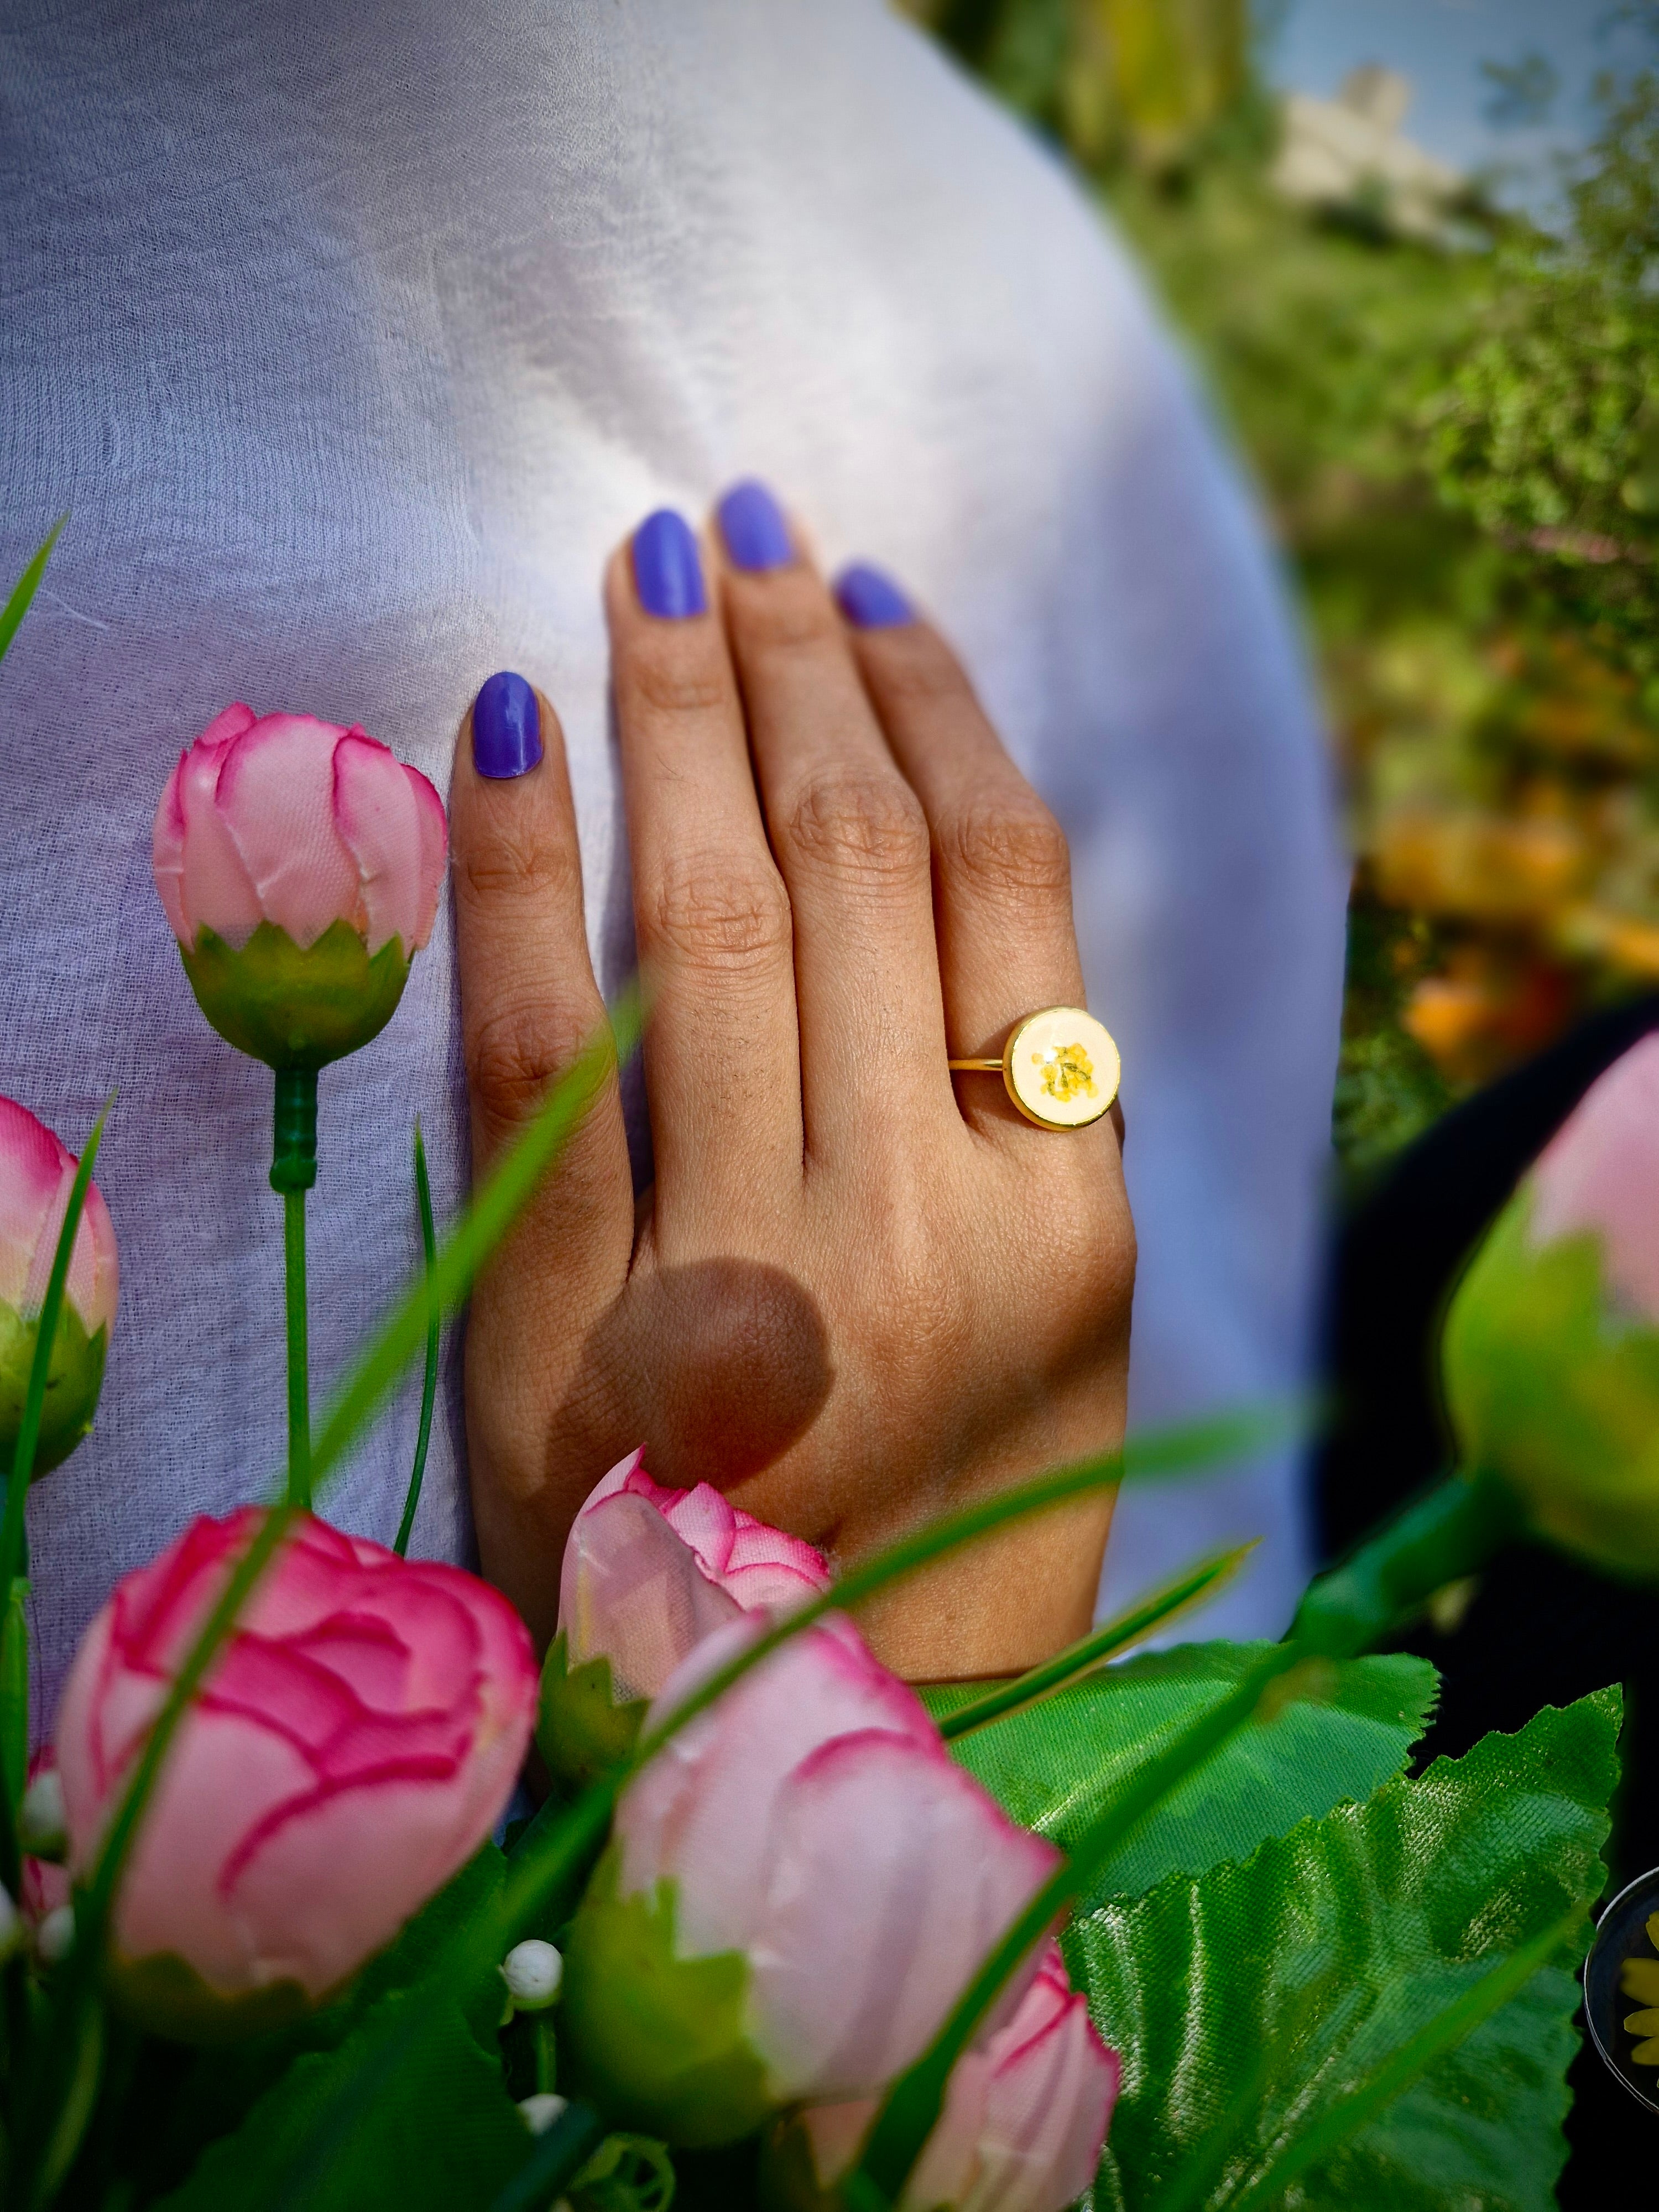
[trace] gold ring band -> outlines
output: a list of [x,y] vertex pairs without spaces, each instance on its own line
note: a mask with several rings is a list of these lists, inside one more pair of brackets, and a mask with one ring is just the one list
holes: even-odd
[[1014,1026],[1000,1056],[951,1059],[947,1065],[953,1073],[1000,1073],[1012,1103],[1024,1118],[1038,1127],[1055,1130],[1084,1127],[1105,1116],[1117,1097],[1121,1071],[1121,1055],[1113,1037],[1097,1019],[1080,1008],[1051,1006],[1028,1015]]

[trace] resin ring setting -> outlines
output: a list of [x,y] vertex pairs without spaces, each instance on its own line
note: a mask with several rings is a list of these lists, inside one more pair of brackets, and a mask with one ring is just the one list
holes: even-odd
[[1000,1058],[951,1059],[951,1071],[1000,1073],[1012,1103],[1026,1120],[1046,1129],[1067,1130],[1089,1126],[1106,1115],[1118,1095],[1121,1059],[1112,1036],[1099,1021],[1079,1007],[1051,1006],[1030,1013],[1014,1026]]

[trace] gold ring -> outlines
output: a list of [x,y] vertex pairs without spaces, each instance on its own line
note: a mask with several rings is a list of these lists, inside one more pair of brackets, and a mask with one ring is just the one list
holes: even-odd
[[1024,1118],[1041,1127],[1059,1130],[1085,1127],[1105,1115],[1117,1097],[1121,1071],[1121,1056],[1114,1039],[1101,1023],[1082,1009],[1053,1006],[1030,1013],[1013,1027],[1000,1057],[949,1060],[951,1071],[1000,1073],[1012,1103]]

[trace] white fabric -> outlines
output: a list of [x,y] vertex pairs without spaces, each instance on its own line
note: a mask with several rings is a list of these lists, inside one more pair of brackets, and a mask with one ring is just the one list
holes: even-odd
[[[116,1574],[144,1559],[189,1516],[259,1493],[283,1457],[280,1235],[267,1170],[270,1078],[216,1040],[195,1010],[149,877],[150,814],[178,749],[231,698],[363,723],[445,787],[453,730],[483,677],[516,667],[557,702],[568,737],[601,981],[614,989],[632,961],[598,580],[606,550],[659,502],[698,513],[738,474],[763,474],[811,520],[827,560],[874,557],[921,595],[964,651],[992,713],[1072,832],[1091,1000],[1123,1045],[1130,1184],[1140,1232],[1133,1413],[1142,1423],[1283,1390],[1302,1376],[1340,985],[1342,878],[1301,659],[1258,523],[1120,253],[1050,158],[874,0],[11,0],[0,23],[0,573],[14,576],[55,514],[71,510],[46,586],[0,675],[4,872],[0,888],[0,1079],[78,1147],[107,1088],[120,1085],[100,1170],[124,1252],[123,1301],[96,1434],[31,1504],[44,1692]],[[313,1352],[319,1393],[416,1255],[408,1142],[420,1112],[445,1213],[466,1179],[447,915],[386,1034],[322,1079],[322,1175],[313,1208]],[[1296,1473],[1288,1455],[1246,1476],[1131,1498],[1121,1509],[1108,1583],[1120,1591],[1225,1534],[1269,1534],[1252,1581],[1210,1618],[1217,1631],[1277,1628],[1304,1568]],[[394,1530],[415,1429],[412,1384],[330,1498],[344,1526],[387,1540]],[[467,1555],[453,1357],[415,1548]]]

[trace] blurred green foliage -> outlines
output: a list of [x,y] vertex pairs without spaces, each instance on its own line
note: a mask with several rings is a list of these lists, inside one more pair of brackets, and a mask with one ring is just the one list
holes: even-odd
[[[1659,981],[1659,70],[1637,66],[1596,86],[1600,130],[1562,184],[1560,222],[1547,229],[1498,208],[1478,179],[1446,205],[1437,236],[1405,235],[1377,179],[1361,179],[1347,200],[1314,207],[1287,201],[1274,179],[1282,115],[1255,68],[1243,0],[909,0],[963,61],[1078,161],[1133,243],[1255,472],[1301,582],[1340,752],[1357,859],[1345,1036],[1333,1127],[1344,1167],[1363,1176],[1421,1130],[1449,1101],[1545,1042],[1588,1005]],[[1549,89],[1528,66],[1492,72],[1498,95],[1534,108]],[[1620,10],[1646,28],[1659,58],[1659,0]]]

